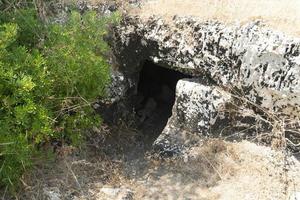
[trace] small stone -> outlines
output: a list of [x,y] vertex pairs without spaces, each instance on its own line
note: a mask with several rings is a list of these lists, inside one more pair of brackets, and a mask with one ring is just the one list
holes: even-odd
[[43,190],[45,197],[46,195],[47,200],[61,200],[62,198],[62,196],[59,189],[56,187],[52,187],[50,188],[44,188]]
[[94,109],[96,109],[100,108],[100,105],[97,103],[96,102],[93,106]]
[[120,192],[120,189],[118,188],[102,188],[100,191],[105,194],[109,196],[114,197]]
[[100,192],[104,194],[109,198],[113,200],[132,200],[133,198],[133,193],[130,189],[122,188],[113,188],[105,187],[101,189]]

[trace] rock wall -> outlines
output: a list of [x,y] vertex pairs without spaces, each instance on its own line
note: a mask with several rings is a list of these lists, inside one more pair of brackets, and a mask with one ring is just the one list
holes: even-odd
[[[163,132],[154,144],[160,149],[171,149],[182,145],[186,142],[179,142],[178,135],[183,132],[187,132],[198,135],[219,135],[221,130],[230,124],[233,119],[225,106],[230,103],[240,111],[239,124],[244,124],[243,120],[250,126],[256,125],[263,129],[262,124],[269,129],[273,129],[272,124],[277,120],[285,123],[284,119],[293,120],[293,125],[297,124],[300,113],[300,38],[295,38],[270,30],[259,22],[253,22],[243,25],[227,25],[214,21],[201,22],[191,18],[184,18],[174,17],[170,22],[154,16],[144,21],[138,17],[126,16],[118,27],[114,28],[111,43],[119,70],[130,83],[130,87],[125,89],[134,93],[141,64],[145,60],[150,60],[164,67],[170,68],[191,75],[195,79],[179,81],[176,91],[176,100],[173,110],[173,114]],[[245,120],[249,116],[253,118],[260,118],[260,120]],[[259,125],[259,121],[266,121]],[[241,109],[242,105],[246,108]]]

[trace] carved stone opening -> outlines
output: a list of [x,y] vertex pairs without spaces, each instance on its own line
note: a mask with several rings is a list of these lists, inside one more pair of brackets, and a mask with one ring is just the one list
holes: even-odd
[[179,79],[187,78],[188,76],[179,72],[166,68],[159,66],[154,63],[149,61],[146,61],[142,64],[142,68],[139,75],[136,99],[135,104],[135,108],[137,116],[137,120],[140,127],[143,131],[145,135],[149,135],[155,140],[162,131],[172,113],[172,109],[175,99],[176,85]]

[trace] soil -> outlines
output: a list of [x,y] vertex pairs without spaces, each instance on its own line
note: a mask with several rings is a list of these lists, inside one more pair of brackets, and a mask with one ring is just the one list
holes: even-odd
[[[156,157],[151,151],[151,144],[153,140],[149,131],[158,131],[158,127],[152,129],[153,125],[148,121],[148,125],[139,130],[122,127],[121,129],[103,128],[89,136],[93,139],[88,142],[85,148],[77,149],[66,147],[62,148],[54,159],[36,166],[34,170],[23,178],[23,189],[18,195],[18,199],[32,199],[40,200],[47,199],[56,200],[60,199],[89,200],[118,199],[127,198],[105,192],[108,188],[113,191],[118,190],[130,191],[128,199],[228,199],[289,199],[300,190],[300,162],[293,156],[281,151],[258,145],[247,141],[237,142],[227,142],[215,139],[209,139],[200,143],[189,151],[185,157],[164,159]],[[7,195],[2,198],[8,199]],[[157,134],[152,132],[152,136]]]

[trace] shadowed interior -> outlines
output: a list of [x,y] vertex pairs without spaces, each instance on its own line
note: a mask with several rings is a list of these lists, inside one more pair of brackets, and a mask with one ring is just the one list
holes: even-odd
[[177,85],[178,80],[190,77],[182,73],[159,66],[149,61],[145,61],[139,76],[138,91],[136,101],[136,106],[135,106],[139,124],[145,135],[151,135],[155,140],[163,129],[172,113],[172,109],[175,99],[176,83]]

